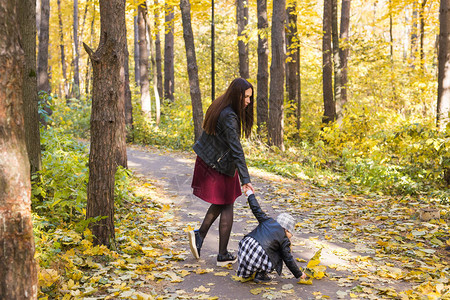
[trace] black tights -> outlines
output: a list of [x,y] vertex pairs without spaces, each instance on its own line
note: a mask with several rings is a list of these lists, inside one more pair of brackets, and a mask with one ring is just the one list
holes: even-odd
[[227,247],[233,223],[233,204],[224,205],[220,205],[212,204],[209,208],[205,216],[201,226],[199,230],[200,235],[203,239],[206,237],[207,233],[211,226],[220,214],[219,229],[219,254],[223,255],[227,253]]

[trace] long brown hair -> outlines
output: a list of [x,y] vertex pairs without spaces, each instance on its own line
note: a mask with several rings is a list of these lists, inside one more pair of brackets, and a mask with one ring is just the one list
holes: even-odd
[[[238,116],[239,122],[238,134],[249,138],[251,134],[251,129],[253,125],[253,102],[254,92],[252,84],[243,78],[236,78],[231,83],[225,93],[214,100],[207,110],[203,124],[203,128],[207,134],[215,135],[217,122],[221,111],[228,106],[230,106]],[[245,91],[250,88],[252,89],[252,94],[250,98],[250,102],[245,108]],[[242,126],[243,130],[240,130]]]

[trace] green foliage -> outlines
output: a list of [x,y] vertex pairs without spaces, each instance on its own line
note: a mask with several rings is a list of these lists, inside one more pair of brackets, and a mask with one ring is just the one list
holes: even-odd
[[139,108],[134,110],[133,119],[134,117],[134,124],[132,134],[134,142],[138,144],[147,144],[159,146],[167,146],[174,149],[189,149],[192,147],[194,139],[192,112],[190,106],[185,99],[178,95],[175,103],[165,102],[161,109],[161,121],[158,127],[154,122],[144,117]]
[[32,199],[33,209],[37,214],[46,216],[46,221],[53,226],[62,221],[76,221],[84,217],[84,209],[86,201],[86,189],[88,177],[88,161],[87,148],[81,143],[75,140],[72,135],[65,134],[61,128],[50,127],[41,131],[42,158],[42,168],[38,175],[34,181],[32,191]]

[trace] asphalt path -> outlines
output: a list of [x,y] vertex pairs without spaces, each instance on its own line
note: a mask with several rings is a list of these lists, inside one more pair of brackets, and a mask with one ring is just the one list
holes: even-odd
[[[348,280],[352,275],[349,269],[329,268],[329,266],[351,264],[351,257],[356,257],[361,254],[351,251],[354,245],[347,243],[328,243],[327,250],[322,253],[321,264],[327,266],[327,277],[320,280],[314,280],[312,285],[299,285],[285,265],[282,276],[278,276],[275,272],[271,274],[273,281],[268,284],[257,284],[251,281],[243,283],[235,280],[231,277],[237,273],[237,262],[230,268],[216,267],[216,259],[218,248],[218,219],[212,226],[204,242],[200,260],[196,260],[190,253],[187,236],[181,231],[188,226],[198,229],[209,205],[192,194],[191,182],[195,158],[194,153],[183,153],[151,148],[132,147],[128,149],[128,166],[135,173],[145,177],[158,186],[175,211],[174,225],[180,232],[178,246],[186,252],[185,260],[179,262],[172,268],[178,273],[184,269],[190,273],[180,282],[165,285],[164,295],[165,299],[207,299],[212,296],[221,299],[382,299],[386,297],[368,292],[364,298],[351,297],[352,289],[361,284],[359,280]],[[257,197],[262,208],[273,217],[287,210],[300,221],[303,215],[311,213],[307,210],[295,211],[290,208],[288,203],[282,199],[274,199],[271,195],[274,186],[279,185],[299,191],[305,183],[294,182],[250,168],[250,173]],[[233,227],[228,250],[237,254],[239,240],[257,225],[245,198],[241,196],[235,202]],[[325,240],[319,233],[312,232],[296,232],[292,241],[292,251],[295,257],[299,259],[298,266],[305,267],[307,262],[318,249],[316,240]],[[392,282],[376,283],[389,289]],[[346,252],[345,257],[334,254]]]

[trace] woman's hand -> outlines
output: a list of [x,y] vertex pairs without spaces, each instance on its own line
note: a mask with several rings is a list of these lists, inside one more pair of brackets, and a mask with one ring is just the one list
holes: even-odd
[[254,194],[254,189],[251,183],[249,183],[242,185],[242,186],[244,194],[249,190],[251,190]]

